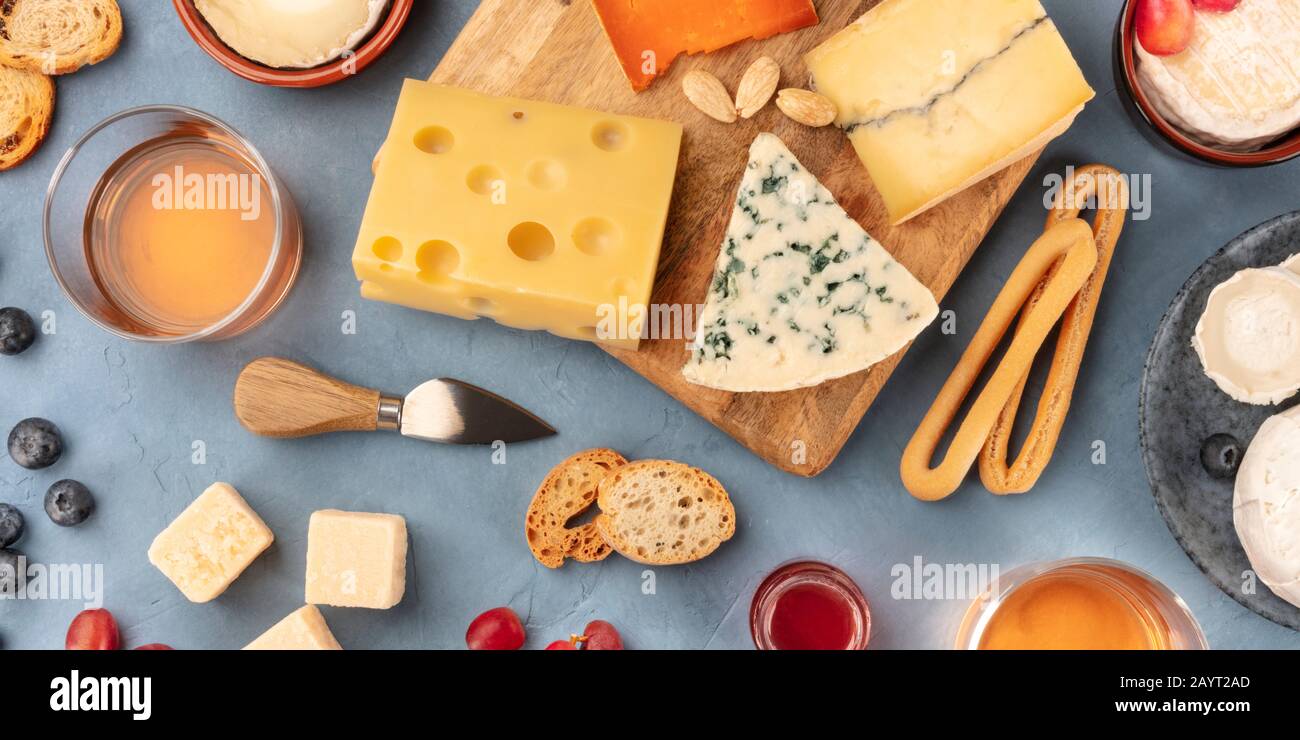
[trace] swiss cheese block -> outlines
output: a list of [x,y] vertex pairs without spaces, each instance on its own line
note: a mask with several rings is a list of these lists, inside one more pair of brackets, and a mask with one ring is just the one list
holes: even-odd
[[312,605],[306,605],[293,612],[242,649],[249,650],[338,650],[342,649],[330,630],[318,608]]
[[682,371],[689,382],[729,391],[782,391],[816,384],[868,368],[901,350],[937,317],[938,307],[933,295],[838,205],[829,191],[802,166],[776,135],[763,133],[754,142],[699,324],[697,347]]
[[634,90],[645,90],[656,76],[664,73],[679,55],[714,51],[746,39],[762,39],[817,24],[818,16],[811,0],[591,0],[622,68]]
[[462,89],[407,80],[376,173],[352,262],[365,297],[469,319],[485,316],[516,328],[548,330],[561,336],[636,349],[642,326],[610,327],[614,307],[626,305],[625,316],[644,316],[653,285],[675,176],[682,131],[681,125],[526,100],[490,97]]
[[399,515],[322,510],[312,514],[309,524],[305,600],[309,604],[387,609],[399,603],[404,595],[407,547],[407,533],[405,519]]
[[1039,0],[886,0],[805,56],[815,87],[838,105],[837,124],[846,131],[897,225],[1039,149],[1064,132],[1094,93]]
[[198,603],[210,601],[220,595],[274,540],[273,533],[233,487],[225,483],[215,483],[186,508],[153,542],[148,551],[149,560],[173,582],[190,601]]

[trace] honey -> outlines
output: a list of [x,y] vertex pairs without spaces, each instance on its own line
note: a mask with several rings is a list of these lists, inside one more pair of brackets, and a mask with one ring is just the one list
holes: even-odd
[[84,228],[87,267],[101,293],[126,321],[142,331],[158,335],[187,335],[215,324],[240,307],[256,290],[268,269],[276,235],[276,219],[268,184],[245,155],[218,139],[192,135],[155,138],[124,154],[106,170],[89,199]]
[[980,649],[1098,649],[1141,650],[1158,648],[1161,636],[1133,603],[1112,587],[1093,577],[1067,572],[1044,575],[1021,586],[1006,598],[993,616],[980,641]]
[[1150,576],[1120,562],[1091,557],[1021,567],[1000,578],[1000,583],[973,603],[958,634],[957,647],[999,650],[1156,650],[1205,648],[1204,637],[1190,612],[1178,597]]

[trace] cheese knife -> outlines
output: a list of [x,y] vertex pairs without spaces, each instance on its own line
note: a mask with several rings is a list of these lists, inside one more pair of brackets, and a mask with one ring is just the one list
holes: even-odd
[[402,398],[344,382],[301,364],[280,358],[266,357],[254,360],[241,371],[234,389],[235,416],[248,431],[264,437],[294,438],[341,431],[399,431],[402,435],[436,442],[467,445],[526,441],[556,434],[555,429],[520,406],[487,390],[453,379],[429,379]]

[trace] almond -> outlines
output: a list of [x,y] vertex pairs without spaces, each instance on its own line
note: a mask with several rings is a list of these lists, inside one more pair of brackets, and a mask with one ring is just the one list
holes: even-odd
[[781,90],[777,99],[777,105],[783,113],[793,120],[811,127],[823,127],[833,122],[838,114],[837,107],[829,98],[808,90],[792,88]]
[[771,57],[763,56],[752,63],[742,78],[736,96],[735,107],[742,118],[749,119],[767,105],[775,93],[780,80],[781,72],[779,64]]
[[736,110],[730,96],[722,82],[716,76],[701,70],[692,70],[683,77],[683,90],[686,96],[697,108],[710,117],[724,123],[734,123],[736,119]]

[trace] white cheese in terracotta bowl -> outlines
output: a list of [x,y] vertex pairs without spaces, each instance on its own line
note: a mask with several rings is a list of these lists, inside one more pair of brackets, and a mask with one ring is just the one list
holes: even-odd
[[1258,405],[1279,404],[1300,390],[1300,275],[1284,267],[1245,269],[1214,289],[1196,328],[1193,344],[1206,374],[1226,393],[1238,401]]
[[1175,55],[1162,57],[1149,53],[1139,41],[1135,46],[1139,79],[1152,103],[1163,116],[1197,141],[1225,151],[1248,152],[1259,148],[1300,127],[1300,0],[1243,0],[1236,9],[1226,12],[1196,11],[1196,26],[1190,48]]
[[390,0],[194,0],[194,6],[222,42],[243,57],[269,67],[289,69],[307,69],[330,62],[359,47],[374,31],[383,19]]
[[1244,457],[1236,479],[1234,495],[1234,525],[1241,543],[1258,578],[1282,599],[1300,608],[1300,407],[1270,418],[1261,426]]

